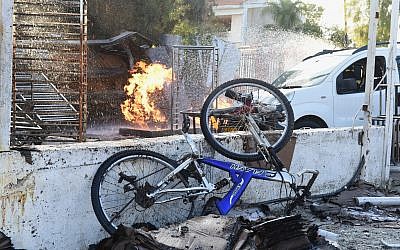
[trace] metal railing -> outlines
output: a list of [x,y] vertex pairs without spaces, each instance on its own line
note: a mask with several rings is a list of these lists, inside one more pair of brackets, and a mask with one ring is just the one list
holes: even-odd
[[21,145],[46,142],[85,141],[87,112],[87,8],[85,0],[58,1],[54,0],[15,0],[14,5],[14,19],[13,28],[14,42],[13,65],[13,94],[11,140],[11,145]]
[[248,50],[241,50],[241,55],[240,60],[239,71],[238,73],[240,78],[253,78],[262,80],[271,83],[284,71],[284,66],[282,61],[276,60],[276,58],[272,58],[269,54],[263,52],[263,51],[255,49]]

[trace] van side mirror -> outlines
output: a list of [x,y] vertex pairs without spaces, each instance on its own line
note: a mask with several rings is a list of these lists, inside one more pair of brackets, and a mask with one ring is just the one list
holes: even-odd
[[348,78],[344,79],[338,79],[336,89],[337,87],[337,93],[340,94],[354,93],[357,92],[358,88],[355,78]]

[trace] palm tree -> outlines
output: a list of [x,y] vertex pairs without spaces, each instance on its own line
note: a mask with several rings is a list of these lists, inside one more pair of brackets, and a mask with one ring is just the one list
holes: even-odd
[[292,29],[302,23],[301,18],[301,13],[300,4],[302,4],[303,3],[299,1],[293,2],[290,0],[279,0],[279,2],[270,2],[268,7],[266,7],[266,11],[268,11],[272,13],[274,20],[276,24],[284,29]]

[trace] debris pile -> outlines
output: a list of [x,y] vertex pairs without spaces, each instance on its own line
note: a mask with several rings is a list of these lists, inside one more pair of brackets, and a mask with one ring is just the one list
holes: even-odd
[[[136,229],[120,226],[116,233],[111,237],[103,240],[97,246],[93,246],[89,249],[105,250],[132,249],[163,249],[167,250],[174,249],[233,249],[237,250],[244,249],[269,249],[274,250],[283,249],[292,250],[310,249],[313,247],[330,244],[317,235],[318,227],[310,224],[299,215],[295,215],[275,218],[271,216],[260,219],[256,221],[250,221],[241,217],[225,217],[212,214],[206,216],[196,217],[183,223],[156,230],[146,231],[142,229]],[[323,249],[336,249],[332,247]]]
[[399,193],[397,189],[385,190],[379,189],[367,183],[359,182],[334,196],[326,197],[319,199],[314,199],[312,204],[308,207],[296,211],[315,224],[329,232],[341,232],[338,234],[330,233],[331,239],[325,236],[332,244],[350,249],[369,249],[392,248],[399,245],[400,237],[397,231],[400,227],[400,213],[399,206],[395,202],[399,201]]
[[311,204],[295,210],[296,215],[281,217],[272,216],[268,205],[258,205],[250,207],[243,203],[230,212],[230,217],[216,215],[215,200],[210,199],[207,203],[201,217],[192,218],[180,224],[158,229],[147,226],[140,225],[140,229],[123,229],[130,232],[121,237],[116,234],[102,242],[109,242],[102,248],[98,245],[91,248],[104,250],[115,249],[121,241],[133,247],[124,249],[229,249],[235,250],[262,249],[311,249],[328,250],[342,248],[361,249],[400,248],[400,237],[398,233],[400,226],[400,210],[398,205],[374,204],[368,202],[361,204],[357,201],[357,197],[367,197],[371,200],[383,200],[387,197],[392,197],[390,201],[398,199],[400,192],[394,189],[387,191],[378,189],[366,183],[359,182],[334,196],[329,196],[313,200]]

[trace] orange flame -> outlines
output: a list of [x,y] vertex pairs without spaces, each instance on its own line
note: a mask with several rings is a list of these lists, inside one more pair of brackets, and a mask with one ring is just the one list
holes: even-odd
[[[221,97],[222,98],[218,98],[213,104],[213,108],[224,109],[224,108],[228,108],[233,106],[233,100],[229,98]],[[210,120],[212,128],[216,131],[219,131],[220,124],[221,120],[211,115]]]
[[148,122],[157,123],[165,123],[167,120],[166,116],[157,108],[157,97],[163,101],[162,95],[164,86],[172,82],[172,69],[168,69],[165,65],[159,64],[147,64],[144,62],[137,62],[131,72],[131,76],[128,80],[129,83],[123,88],[128,97],[121,106],[122,113],[124,114],[125,119],[135,123],[135,125],[141,128],[148,128]]

